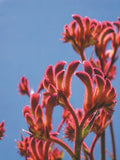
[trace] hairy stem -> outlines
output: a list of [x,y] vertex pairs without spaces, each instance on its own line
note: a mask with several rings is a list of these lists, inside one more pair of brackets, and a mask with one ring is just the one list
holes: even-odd
[[106,153],[105,148],[105,129],[101,135],[101,160],[106,160],[106,156],[105,151]]
[[109,126],[110,126],[110,130],[111,136],[112,146],[113,156],[113,160],[116,160],[116,152],[115,141],[113,129],[113,123],[111,122]]
[[46,141],[45,143],[44,154],[44,160],[47,160],[48,159],[48,155],[49,149],[51,142],[50,141]]
[[75,140],[75,144],[74,148],[75,150],[76,160],[81,160],[81,154],[80,156],[81,148],[82,141],[81,138],[82,140],[81,134],[82,136],[82,132],[80,127],[77,127],[76,129]]

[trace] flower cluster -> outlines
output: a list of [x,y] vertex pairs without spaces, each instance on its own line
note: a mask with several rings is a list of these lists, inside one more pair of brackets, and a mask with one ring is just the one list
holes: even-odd
[[49,158],[49,160],[61,160],[61,159],[63,155],[63,153],[62,152],[57,149],[59,148],[55,148],[51,151],[52,150],[46,150],[49,148],[47,148],[49,145],[49,143],[45,143],[44,141],[36,139],[36,138],[31,137],[27,137],[23,138],[23,136],[21,142],[20,139],[17,143],[17,147],[19,150],[20,155],[25,157],[26,160],[44,160]]
[[[61,146],[70,156],[73,160],[78,159],[76,160],[81,160],[81,150],[83,150],[84,156],[88,159],[93,160],[94,158],[93,152],[98,138],[100,136],[103,142],[102,137],[104,133],[107,126],[112,124],[112,117],[116,103],[116,91],[111,82],[115,78],[116,70],[115,62],[118,58],[117,52],[120,45],[120,18],[116,21],[112,23],[108,21],[103,22],[99,22],[96,20],[92,20],[87,17],[83,18],[78,15],[73,15],[73,21],[69,25],[65,25],[64,29],[63,38],[62,37],[63,42],[70,42],[75,50],[80,56],[80,60],[75,60],[69,63],[65,69],[66,61],[61,61],[55,64],[55,66],[50,65],[46,68],[45,73],[40,83],[36,92],[30,92],[30,88],[28,80],[25,76],[22,77],[18,86],[18,89],[21,95],[27,95],[30,99],[30,105],[26,105],[23,109],[23,114],[28,125],[29,131],[24,131],[30,136],[23,138],[22,136],[22,140],[17,142],[17,147],[21,156],[23,156],[28,160],[62,160],[63,156],[63,152],[59,151],[59,149],[54,147],[55,144]],[[85,90],[83,104],[82,108],[75,109],[70,102],[70,97],[72,96],[71,85],[72,85],[71,81],[73,76],[80,79],[85,86]],[[63,113],[61,115],[61,121],[57,128],[54,128],[53,123],[53,110],[59,107],[63,108]],[[95,137],[89,149],[84,140],[92,131],[95,135]],[[89,60],[86,59],[85,50],[89,46],[93,46],[95,56],[91,55]],[[69,147],[67,143],[63,139],[65,138],[73,143],[74,143],[74,150]],[[77,70],[79,64],[83,66],[84,70],[82,71]],[[64,136],[60,137],[62,130],[60,129],[64,126]],[[108,42],[111,42],[111,48],[107,49]],[[115,157],[115,153],[113,153],[113,157]]]
[[[97,68],[93,68],[91,64],[87,61],[84,61],[83,64],[85,72],[81,71],[76,72],[77,77],[84,83],[85,87],[85,93],[83,105],[83,108],[85,112],[85,114],[87,113],[95,107],[96,109],[100,109],[100,108],[104,107],[105,110],[112,110],[112,109],[115,105],[116,101],[115,100],[116,96],[116,92],[114,88],[115,87],[112,87],[110,80],[106,78],[105,80],[103,72],[99,69]],[[94,87],[94,82],[96,85],[96,87]],[[94,76],[93,74],[94,72]]]
[[23,114],[25,118],[25,119],[29,126],[29,130],[34,137],[38,138],[43,137],[41,138],[45,138],[45,126],[43,120],[43,113],[42,108],[39,104],[39,101],[40,95],[36,93],[33,93],[30,97],[31,105],[31,109],[29,106],[25,106],[23,109]]

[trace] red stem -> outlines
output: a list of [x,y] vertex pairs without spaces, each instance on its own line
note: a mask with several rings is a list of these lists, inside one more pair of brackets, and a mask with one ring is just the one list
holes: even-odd
[[46,141],[45,143],[44,154],[44,160],[48,160],[48,155],[49,149],[51,142],[50,141]]
[[63,118],[60,123],[56,131],[58,134],[60,130],[61,129],[63,124],[64,124],[65,120],[65,118]]

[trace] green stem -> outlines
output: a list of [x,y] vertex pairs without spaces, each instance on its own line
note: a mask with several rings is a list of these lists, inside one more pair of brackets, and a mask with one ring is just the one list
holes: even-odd
[[113,128],[113,123],[111,122],[109,126],[110,126],[110,130],[111,136],[112,146],[113,156],[113,160],[116,160],[116,151],[115,142]]
[[81,160],[81,154],[80,156],[81,148],[82,141],[81,138],[82,140],[81,134],[82,136],[82,132],[80,127],[77,127],[76,129],[75,142],[75,147],[74,145],[75,150],[76,160]]
[[69,146],[64,142],[56,137],[55,137],[51,135],[49,138],[50,141],[55,143],[59,145],[67,151],[70,156],[71,156],[72,160],[76,160],[75,157],[74,153],[73,152]]
[[105,129],[101,135],[101,160],[106,160],[105,147]]
[[82,63],[85,59],[86,61],[85,52],[84,54],[84,49],[81,49],[79,54],[82,61]]

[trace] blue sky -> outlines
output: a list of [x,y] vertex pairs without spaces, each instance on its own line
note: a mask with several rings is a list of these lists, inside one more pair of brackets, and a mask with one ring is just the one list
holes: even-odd
[[[77,54],[73,51],[72,47],[68,44],[63,44],[60,40],[64,25],[69,23],[72,19],[72,14],[78,13],[83,17],[88,16],[92,19],[96,19],[99,21],[109,20],[110,21],[115,21],[120,14],[120,1],[118,0],[75,0],[9,0],[0,0],[0,91],[0,122],[5,119],[6,136],[0,143],[0,159],[3,160],[11,159],[14,160],[18,160],[22,159],[17,152],[15,140],[20,138],[20,132],[22,128],[27,129],[26,123],[22,114],[22,109],[24,105],[29,104],[29,100],[26,96],[24,97],[19,96],[17,89],[17,85],[21,76],[24,75],[29,79],[31,87],[36,90],[40,80],[41,80],[45,69],[49,64],[54,64],[60,60],[64,60],[68,62],[79,58]],[[120,119],[120,110],[119,106],[120,102],[120,71],[119,73],[120,65],[120,60],[118,60],[116,64],[118,68],[117,72],[116,79],[113,84],[117,91],[117,103],[114,114],[114,124],[116,140],[117,150],[117,156],[119,160],[120,154],[119,150],[120,146],[120,127],[119,123]],[[72,100],[71,99],[72,104],[78,105],[83,102],[81,98],[84,93],[84,87],[79,86],[81,87],[79,92],[78,87],[75,82],[74,85],[77,90],[73,89],[73,93],[77,93],[77,100],[75,96]],[[108,146],[110,144],[108,136]]]

